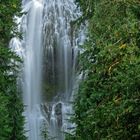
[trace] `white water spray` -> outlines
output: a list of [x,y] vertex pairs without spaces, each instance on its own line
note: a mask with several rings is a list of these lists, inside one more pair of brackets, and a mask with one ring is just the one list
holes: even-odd
[[28,8],[28,9],[27,13],[23,19],[23,30],[25,30],[24,41],[23,40],[25,49],[24,68],[24,80],[23,93],[24,103],[26,106],[25,110],[26,124],[25,128],[27,132],[27,136],[29,140],[42,140],[41,131],[41,124],[43,123],[43,119],[44,119],[41,113],[40,107],[41,101],[41,95],[42,89],[41,91],[42,77],[42,53],[43,49],[42,44],[42,28],[43,22],[42,24],[43,12],[43,5],[42,1],[34,0],[29,3],[28,3],[23,7]]

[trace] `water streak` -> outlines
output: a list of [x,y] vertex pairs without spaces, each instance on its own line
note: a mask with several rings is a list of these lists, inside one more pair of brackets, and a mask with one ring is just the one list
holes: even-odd
[[26,106],[25,110],[26,122],[25,129],[27,132],[27,136],[29,140],[42,140],[41,131],[41,125],[43,122],[44,118],[42,115],[40,108],[41,101],[41,97],[42,89],[41,91],[42,79],[42,58],[43,60],[42,54],[43,50],[42,43],[42,39],[43,13],[43,9],[44,7],[42,1],[36,0],[32,0],[23,5],[23,11],[27,13],[22,17],[22,32],[24,33],[23,38],[22,44],[23,44],[25,50],[24,65],[24,71],[23,78],[24,76],[23,82],[24,80],[23,89],[23,97],[24,103]]

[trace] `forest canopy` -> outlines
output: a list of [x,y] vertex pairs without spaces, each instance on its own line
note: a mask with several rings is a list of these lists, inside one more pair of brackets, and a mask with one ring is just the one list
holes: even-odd
[[17,30],[17,26],[14,20],[14,16],[20,15],[20,4],[19,0],[0,0],[0,104],[1,102],[0,109],[0,140],[25,140],[24,131],[23,129],[24,119],[22,115],[23,109],[23,105],[21,101],[21,96],[17,88],[17,79],[19,68],[17,64],[21,62],[20,58],[13,52],[9,49],[9,43],[12,37],[17,36],[18,34]]
[[72,118],[72,121],[76,123],[76,128],[73,135],[69,135],[67,139],[74,140],[136,140],[140,139],[140,70],[140,1],[138,0],[80,0],[76,0],[80,7],[83,12],[83,16],[79,20],[83,23],[84,21],[88,21],[88,39],[82,47],[84,51],[80,56],[81,72],[84,72],[83,79],[81,83],[78,94],[76,98],[74,106],[75,114]]

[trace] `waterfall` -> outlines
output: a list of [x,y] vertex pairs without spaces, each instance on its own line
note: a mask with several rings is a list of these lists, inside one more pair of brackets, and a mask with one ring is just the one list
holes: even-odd
[[19,55],[23,58],[23,69],[21,82],[23,94],[23,100],[25,107],[24,116],[25,114],[25,129],[28,140],[46,140],[42,133],[45,125],[48,130],[49,136],[57,140],[64,140],[65,137],[63,132],[70,132],[70,129],[74,127],[74,124],[70,123],[68,120],[73,112],[71,103],[73,100],[73,96],[74,90],[77,86],[76,82],[76,70],[78,50],[78,46],[84,39],[84,32],[80,30],[75,30],[71,22],[79,17],[81,14],[74,2],[74,0],[23,0],[22,2],[23,16],[17,20],[20,23],[19,28],[23,35],[23,39],[14,38],[11,40],[10,47]]
[[42,1],[41,1],[34,0],[30,2],[30,7],[27,2],[27,4],[29,7],[28,12],[23,19],[22,23],[25,23],[24,28],[26,29],[24,39],[25,48],[24,69],[24,76],[23,95],[24,103],[26,106],[25,110],[26,122],[27,120],[26,127],[27,132],[28,130],[27,137],[31,140],[41,140],[41,130],[40,132],[41,126],[41,122],[43,121],[43,117],[40,110],[41,98],[42,71],[42,55],[43,51],[42,42],[42,31],[43,5]]
[[[47,0],[44,10],[44,14],[43,35],[44,57],[44,71],[43,69],[44,77],[44,82],[47,87],[45,94],[47,102],[48,109],[47,113],[47,117],[49,125],[49,133],[51,137],[57,140],[64,140],[65,136],[64,137],[64,132],[69,132],[74,127],[74,124],[70,123],[68,120],[73,112],[72,109],[72,93],[74,92],[76,77],[75,73],[76,69],[76,64],[78,52],[78,45],[83,42],[83,33],[80,31],[76,31],[72,25],[72,21],[76,20],[80,16],[81,12],[77,8],[73,0]],[[51,95],[48,96],[48,92],[51,92]]]

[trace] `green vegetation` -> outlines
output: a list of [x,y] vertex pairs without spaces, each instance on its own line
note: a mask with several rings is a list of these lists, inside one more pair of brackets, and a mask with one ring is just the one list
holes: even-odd
[[70,135],[67,139],[74,140],[139,140],[140,138],[140,1],[138,0],[76,0],[79,4],[83,12],[83,16],[79,20],[83,22],[88,19],[88,39],[82,47],[86,50],[80,56],[81,69],[84,73],[85,77],[80,86],[79,92],[76,98],[74,106],[75,114],[72,119],[76,123],[77,127],[74,135]]
[[17,88],[17,83],[16,81],[18,73],[18,68],[19,70],[17,63],[20,63],[21,61],[13,52],[12,53],[8,47],[8,45],[10,40],[13,36],[18,35],[16,28],[17,27],[13,19],[14,16],[19,14],[20,8],[20,2],[17,0],[0,0],[0,140],[25,140],[24,131],[23,129],[24,119],[22,115],[23,110],[23,106],[21,100],[21,98],[19,92]]

